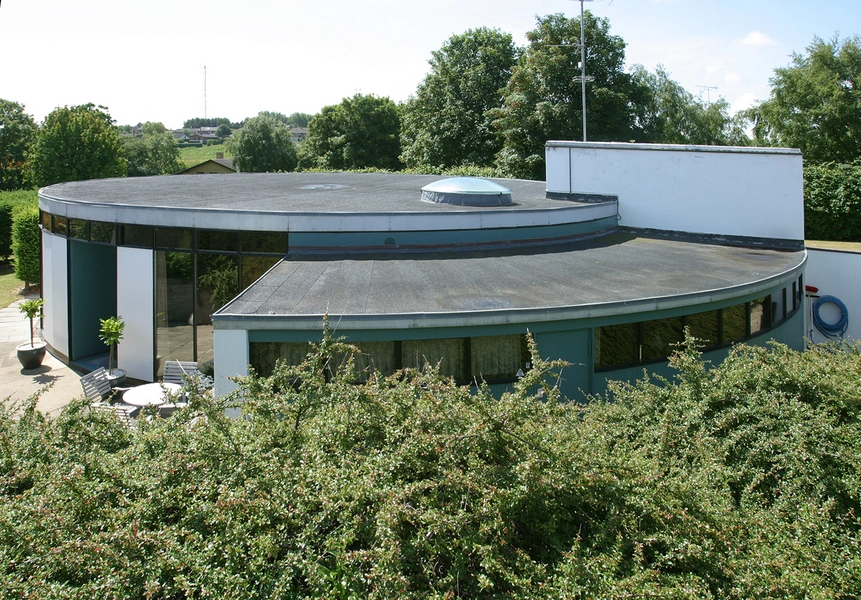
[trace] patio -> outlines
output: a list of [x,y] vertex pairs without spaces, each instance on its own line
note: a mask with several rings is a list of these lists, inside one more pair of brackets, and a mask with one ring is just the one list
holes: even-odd
[[5,308],[0,309],[0,398],[5,402],[8,397],[12,401],[20,401],[37,392],[49,383],[53,383],[53,387],[41,396],[37,404],[37,409],[44,414],[55,414],[73,399],[83,395],[79,380],[80,374],[58,360],[48,352],[41,367],[30,371],[23,371],[16,355],[16,346],[29,341],[29,322],[18,309],[19,302],[29,298],[24,298]]

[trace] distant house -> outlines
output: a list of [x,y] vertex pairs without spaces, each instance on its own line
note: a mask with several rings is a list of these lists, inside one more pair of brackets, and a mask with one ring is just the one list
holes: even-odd
[[233,160],[224,158],[223,153],[218,152],[215,159],[210,159],[181,171],[178,172],[177,175],[186,174],[209,174],[234,173],[238,171],[233,164]]
[[294,127],[290,129],[293,142],[301,142],[305,140],[307,136],[308,132],[308,128],[304,127]]

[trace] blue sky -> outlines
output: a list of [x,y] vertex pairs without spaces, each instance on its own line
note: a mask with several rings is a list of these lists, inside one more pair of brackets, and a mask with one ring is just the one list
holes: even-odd
[[[571,17],[580,14],[578,0],[251,0],[149,0],[135,3],[119,0],[2,0],[0,7],[0,98],[21,102],[38,121],[57,106],[91,102],[107,106],[119,125],[158,120],[171,128],[204,113],[204,64],[206,68],[206,114],[240,120],[263,110],[313,113],[359,91],[406,101],[427,72],[430,55],[450,36],[484,25],[512,33],[518,44],[525,44],[525,33],[535,26],[535,16],[561,12]],[[606,0],[585,3],[587,9],[610,20],[611,32],[627,41],[627,64],[643,64],[652,71],[660,63],[691,92],[725,97],[737,111],[767,97],[774,68],[789,65],[791,52],[803,52],[815,36],[844,38],[861,33],[861,0],[824,0],[818,3],[795,0]]]

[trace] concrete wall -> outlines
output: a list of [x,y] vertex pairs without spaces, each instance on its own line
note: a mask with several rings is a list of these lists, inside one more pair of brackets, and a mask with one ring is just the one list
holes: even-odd
[[69,353],[68,288],[68,273],[67,269],[68,255],[66,238],[43,232],[42,237],[42,296],[45,301],[43,309],[44,318],[42,334],[46,342],[52,346],[56,351],[68,357]]
[[226,378],[237,375],[243,376],[248,374],[249,356],[249,347],[248,332],[244,330],[219,330],[214,330],[214,363],[216,367],[214,386],[214,393],[218,396],[222,396],[237,388],[236,384]]
[[795,240],[804,240],[802,157],[800,151],[791,149],[661,145],[647,144],[559,142],[551,141],[546,144],[547,192],[566,193],[609,194],[618,196],[620,225],[625,226],[697,233]]
[[153,250],[123,247],[117,247],[116,292],[117,315],[122,316],[125,322],[124,337],[118,348],[118,366],[126,371],[129,377],[146,381],[154,381],[154,340],[155,336],[154,323],[154,254]]
[[[834,296],[845,304],[849,316],[848,329],[843,338],[861,339],[861,252],[816,249],[808,248],[808,259],[805,284],[817,287],[819,296],[829,295]],[[840,309],[832,303],[826,303],[820,307],[820,317],[827,323],[837,323],[840,318]],[[810,320],[810,309],[809,304],[806,308],[808,319],[806,334],[814,343],[820,343],[828,339],[815,328]]]

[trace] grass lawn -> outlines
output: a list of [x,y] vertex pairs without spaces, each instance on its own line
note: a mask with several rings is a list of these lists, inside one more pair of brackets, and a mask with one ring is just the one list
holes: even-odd
[[13,266],[9,263],[0,263],[0,307],[7,307],[13,302],[23,297],[20,293],[23,288],[23,282],[15,277]]
[[232,154],[227,149],[225,144],[216,145],[193,148],[180,148],[180,159],[186,168],[190,167],[210,159],[216,158],[216,152],[223,152],[225,158],[232,158]]
[[805,246],[816,249],[822,249],[843,250],[848,251],[861,252],[861,243],[857,242],[845,242],[825,241],[805,240]]

